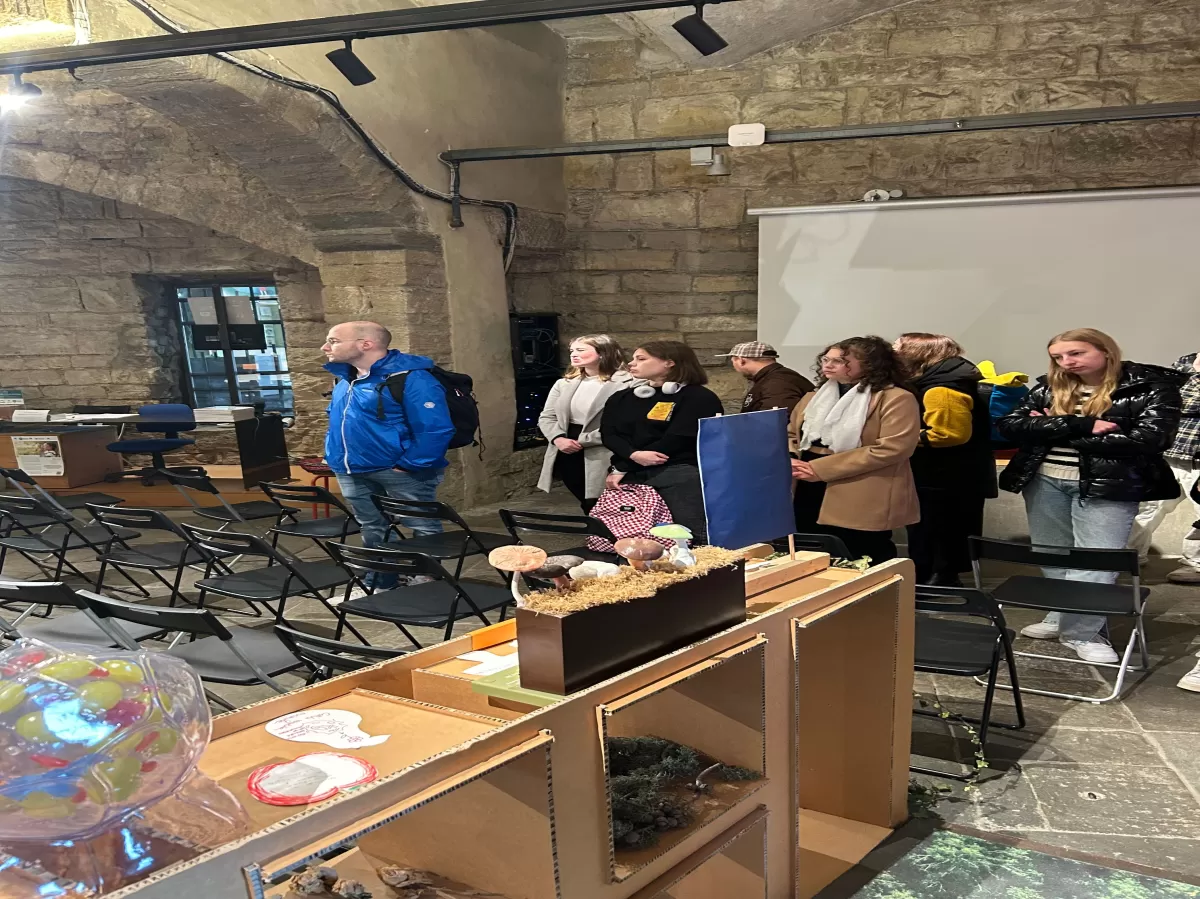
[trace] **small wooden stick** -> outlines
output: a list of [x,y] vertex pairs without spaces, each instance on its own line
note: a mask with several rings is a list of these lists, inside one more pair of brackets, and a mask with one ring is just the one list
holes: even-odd
[[790,558],[791,562],[796,560],[796,554],[794,534],[788,534],[788,545]]

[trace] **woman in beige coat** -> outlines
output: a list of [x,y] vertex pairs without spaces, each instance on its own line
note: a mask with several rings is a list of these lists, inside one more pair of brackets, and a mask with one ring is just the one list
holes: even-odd
[[919,408],[914,395],[902,387],[903,373],[891,346],[879,337],[855,337],[829,346],[819,357],[820,389],[804,397],[793,412],[790,429],[795,483],[794,507],[797,533],[828,533],[842,538],[854,558],[869,556],[875,565],[896,557],[891,531],[919,521],[919,505],[909,461],[921,436]]
[[613,394],[640,383],[624,369],[623,352],[617,341],[607,335],[590,335],[577,338],[570,343],[571,366],[565,376],[553,385],[539,419],[539,428],[549,442],[538,484],[539,489],[549,492],[555,479],[561,480],[580,503],[585,514],[589,512],[604,489],[611,453],[601,442],[600,422],[605,403]]

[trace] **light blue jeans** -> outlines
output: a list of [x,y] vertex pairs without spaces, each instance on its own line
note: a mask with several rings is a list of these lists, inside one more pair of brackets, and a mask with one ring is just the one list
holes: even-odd
[[[1081,499],[1079,482],[1039,475],[1023,491],[1031,539],[1034,545],[1121,549],[1126,547],[1139,506],[1137,502],[1116,501],[1089,497]],[[1104,628],[1107,619],[1103,616],[1057,613],[1049,613],[1047,622],[1058,621],[1061,640],[1092,642]],[[1042,571],[1046,577],[1100,583],[1115,583],[1116,573],[1045,567]]]
[[[364,546],[372,548],[386,547],[389,543],[389,522],[372,501],[372,495],[384,495],[399,499],[419,501],[436,501],[438,488],[444,477],[445,469],[416,472],[386,470],[362,474],[336,474],[341,492],[362,528],[362,541]],[[443,529],[441,522],[435,519],[415,518],[400,518],[398,522],[416,535],[442,533]],[[370,573],[363,578],[368,587],[379,589],[390,589],[398,583],[395,575],[378,575]],[[392,540],[391,544],[398,548],[403,548],[398,541]]]

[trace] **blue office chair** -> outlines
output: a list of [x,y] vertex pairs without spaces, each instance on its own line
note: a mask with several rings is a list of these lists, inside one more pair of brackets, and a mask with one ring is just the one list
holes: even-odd
[[168,469],[162,454],[195,444],[193,439],[179,436],[180,432],[196,430],[196,423],[193,408],[183,404],[164,404],[142,405],[137,412],[142,420],[136,424],[137,431],[144,433],[163,433],[165,438],[125,439],[109,444],[107,450],[121,454],[149,454],[152,458],[151,466],[134,470],[129,470],[106,479],[140,478],[147,487],[153,485],[159,471],[164,469],[181,474],[203,473],[203,469],[196,466],[183,466]]

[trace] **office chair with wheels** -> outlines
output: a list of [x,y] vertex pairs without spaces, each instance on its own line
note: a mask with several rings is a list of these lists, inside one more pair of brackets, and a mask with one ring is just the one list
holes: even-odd
[[122,439],[108,445],[108,451],[120,454],[149,454],[152,459],[152,465],[109,477],[114,481],[126,478],[140,478],[146,486],[151,486],[163,470],[184,474],[203,473],[203,469],[197,466],[181,466],[168,469],[162,454],[195,444],[195,440],[179,436],[181,432],[196,430],[195,412],[187,405],[163,403],[140,406],[138,413],[142,420],[136,423],[136,430],[143,433],[160,433],[166,435],[160,438]]

